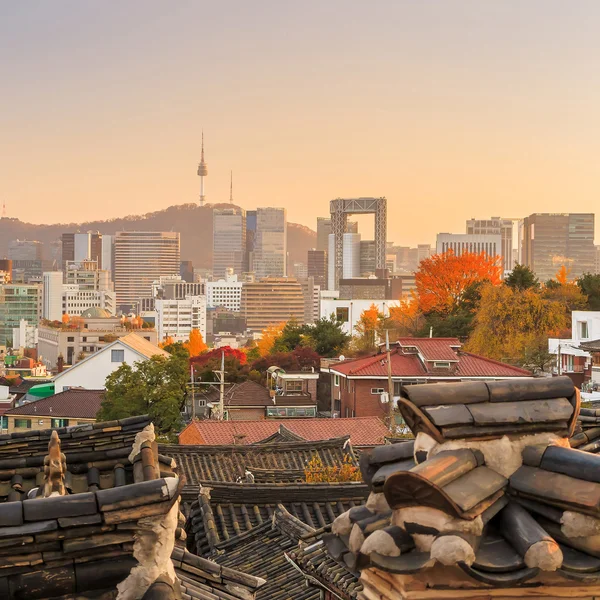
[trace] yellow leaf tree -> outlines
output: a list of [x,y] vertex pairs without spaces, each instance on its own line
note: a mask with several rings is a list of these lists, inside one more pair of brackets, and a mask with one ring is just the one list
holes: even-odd
[[164,348],[173,344],[174,342],[173,338],[169,336],[166,336],[163,341],[158,344],[159,347],[164,349]]
[[389,308],[390,316],[386,321],[384,327],[390,331],[390,341],[394,341],[400,337],[408,337],[415,336],[422,329],[425,319],[423,314],[420,309],[417,295],[413,292],[410,297],[401,300],[399,306]]
[[342,464],[334,466],[325,466],[320,457],[315,454],[308,463],[304,470],[305,478],[307,483],[345,482],[358,481],[362,481],[362,476],[360,470],[353,464],[348,456],[345,456]]
[[356,336],[353,338],[352,342],[355,350],[359,352],[371,351],[375,349],[377,342],[377,334],[381,327],[384,317],[375,304],[371,304],[370,307],[362,312],[360,318],[355,327]]
[[494,359],[517,364],[525,364],[527,356],[533,348],[539,346],[540,336],[551,337],[560,335],[561,330],[568,326],[568,318],[563,306],[559,302],[547,299],[533,289],[519,290],[504,286],[485,286],[482,291],[481,301],[474,321],[475,325],[472,335],[465,346],[465,350]]
[[282,332],[285,326],[285,322],[282,322],[276,325],[272,325],[263,330],[260,340],[257,343],[257,347],[261,357],[271,354],[275,342]]
[[187,349],[189,353],[190,357],[198,356],[207,350],[208,348],[207,344],[204,341],[201,332],[197,329],[194,328],[190,333],[188,341],[184,345]]

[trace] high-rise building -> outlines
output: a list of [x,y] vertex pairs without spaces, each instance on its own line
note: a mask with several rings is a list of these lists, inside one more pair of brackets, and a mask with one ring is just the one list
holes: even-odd
[[105,310],[112,316],[116,314],[116,296],[110,276],[110,271],[103,269],[99,269],[97,261],[87,260],[80,263],[74,262],[68,262],[63,277],[64,284],[62,290],[62,314],[72,315],[80,315],[85,311],[94,308]]
[[294,279],[282,278],[265,278],[258,281],[244,284],[242,288],[241,309],[242,315],[246,320],[247,329],[256,332],[260,332],[269,326],[294,319],[300,323],[304,321],[305,302],[301,284]]
[[183,342],[187,340],[192,330],[197,328],[205,340],[207,335],[206,318],[206,296],[187,296],[183,299],[155,299],[156,323],[159,342],[171,337],[176,342]]
[[501,235],[501,242],[500,255],[502,258],[502,264],[504,272],[510,271],[514,268],[513,258],[513,219],[505,219],[498,217],[491,217],[491,219],[471,219],[466,222],[466,233],[472,235]]
[[[317,217],[317,250],[328,251],[329,243],[329,236],[332,232],[331,225],[331,218]],[[358,222],[354,221],[347,221],[346,226],[346,232],[351,233],[358,233]]]
[[372,240],[360,240],[360,276],[368,276],[375,273],[376,269],[376,253],[375,242]]
[[542,282],[554,278],[559,269],[564,265],[570,270],[569,277],[576,278],[587,272],[593,272],[595,268],[594,224],[594,213],[574,213],[568,214],[558,213],[550,214],[535,213],[524,219],[522,233],[522,259],[524,264],[530,267]]
[[254,272],[254,255],[256,239],[257,215],[257,210],[246,211],[246,249],[248,265],[248,272]]
[[94,260],[85,260],[81,262],[67,262],[63,278],[64,283],[70,285],[77,285],[81,290],[104,291],[109,291],[113,289],[109,271],[104,269],[99,268],[98,262]]
[[483,253],[490,258],[501,257],[502,245],[502,239],[499,234],[493,235],[482,235],[460,234],[441,233],[437,235],[436,253],[440,254],[451,251],[456,255],[460,256],[464,253],[474,253],[479,254]]
[[112,279],[112,274],[114,266],[114,235],[107,235],[103,234],[101,240],[101,259],[98,266],[109,273],[109,277]]
[[99,267],[103,268],[102,257],[103,259],[103,248],[102,235],[98,232],[88,232],[86,233],[63,233],[61,238],[62,242],[62,269],[66,271],[66,266],[67,262],[75,262],[80,263],[86,260],[96,261]]
[[13,284],[0,285],[0,340],[2,344],[12,345],[13,329],[18,328],[22,319],[26,320],[31,325],[38,325],[41,314],[42,294],[42,286],[38,284],[31,285]]
[[257,208],[257,219],[254,258],[254,271],[257,278],[274,277],[285,277],[287,273],[286,265],[287,257],[287,231],[286,210],[282,208]]
[[306,280],[308,276],[308,271],[307,264],[303,262],[294,262],[292,266],[292,270],[293,276],[298,280]]
[[207,282],[206,285],[207,307],[211,308],[224,307],[229,311],[238,312],[241,310],[241,298],[243,283],[239,281],[237,275],[230,272],[222,280]]
[[130,232],[117,232],[115,236],[115,256],[114,283],[118,306],[126,310],[130,310],[136,306],[140,298],[151,295],[153,282],[157,280],[162,276],[178,276],[180,268],[180,234],[176,232],[160,232],[132,231]]
[[61,271],[43,272],[42,312],[41,317],[50,321],[60,321],[63,315],[62,306],[63,282],[63,274]]
[[217,279],[224,278],[229,269],[233,269],[234,274],[241,276],[247,270],[246,247],[246,217],[243,209],[231,207],[233,208],[215,209],[213,213],[213,278]]
[[18,239],[9,241],[8,246],[8,258],[14,261],[41,261],[43,257],[43,242],[32,240],[20,240]]
[[313,277],[315,284],[321,288],[325,288],[327,279],[327,260],[326,258],[327,254],[325,250],[320,250],[313,249],[308,250],[307,261],[307,273],[308,277]]
[[183,280],[187,282],[194,282],[194,269],[192,261],[186,260],[188,261],[181,261],[180,266],[180,275]]

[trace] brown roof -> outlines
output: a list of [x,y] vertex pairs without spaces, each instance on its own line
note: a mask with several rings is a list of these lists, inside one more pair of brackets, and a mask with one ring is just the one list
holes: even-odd
[[25,415],[55,417],[56,418],[69,418],[94,419],[100,408],[102,400],[104,396],[104,390],[92,390],[72,388],[49,397],[40,399],[6,411],[6,416],[18,416]]
[[[316,399],[311,398],[309,394],[287,395],[281,395],[276,397],[276,402],[273,401],[267,388],[256,382],[249,380],[242,383],[232,385],[226,390],[224,398],[225,408],[242,407],[293,406],[312,406],[316,404]],[[218,402],[219,396],[219,391],[215,386],[204,394],[207,400],[213,402]]]

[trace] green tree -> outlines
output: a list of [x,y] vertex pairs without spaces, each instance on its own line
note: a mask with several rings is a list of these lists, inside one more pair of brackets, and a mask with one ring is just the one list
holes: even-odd
[[150,415],[158,432],[175,440],[175,434],[181,426],[181,414],[187,399],[187,386],[189,378],[188,360],[180,355],[174,355],[169,358],[157,355],[145,361],[137,362],[132,366],[125,363],[107,377],[105,398],[96,419],[106,421],[146,414]]
[[516,264],[511,273],[504,280],[505,285],[517,290],[522,290],[534,288],[535,289],[539,289],[539,281],[534,272],[526,265]]
[[304,340],[304,345],[309,346],[322,357],[333,357],[338,356],[345,351],[350,340],[350,336],[343,331],[343,324],[332,316],[329,318],[324,317],[309,327]]
[[284,326],[280,333],[274,342],[270,354],[279,353],[291,352],[297,347],[303,345],[303,339],[307,332],[309,326],[305,325],[301,325],[296,319],[290,319]]
[[588,300],[587,309],[596,311],[600,310],[600,274],[585,273],[575,282],[583,294],[587,296]]

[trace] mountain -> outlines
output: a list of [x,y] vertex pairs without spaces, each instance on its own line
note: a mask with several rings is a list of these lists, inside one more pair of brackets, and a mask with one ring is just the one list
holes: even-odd
[[[195,267],[211,267],[212,259],[212,223],[213,208],[231,207],[231,204],[198,206],[194,204],[174,205],[163,210],[140,215],[102,221],[102,220],[79,223],[40,225],[22,222],[18,219],[4,218],[0,220],[0,256],[6,256],[8,251],[8,242],[15,239],[39,240],[44,243],[46,253],[50,243],[59,239],[62,233],[96,231],[109,235],[121,231],[178,231],[181,235],[181,260],[191,260]],[[298,262],[306,263],[308,250],[316,246],[316,233],[307,227],[293,223],[288,223],[288,249],[289,263]]]

